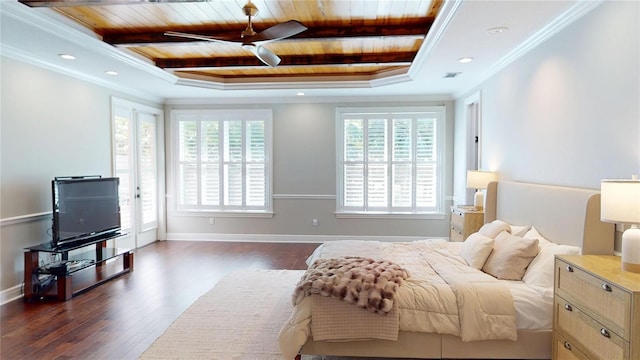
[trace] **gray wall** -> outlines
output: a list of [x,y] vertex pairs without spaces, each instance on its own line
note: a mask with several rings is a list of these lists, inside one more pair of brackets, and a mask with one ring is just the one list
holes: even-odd
[[482,103],[482,163],[485,168],[497,171],[502,179],[599,189],[601,178],[627,178],[640,172],[640,3],[636,1],[606,1],[601,5],[472,90],[456,100],[454,192],[456,201],[464,198],[466,120],[464,116],[464,98],[476,91],[481,91]]
[[[336,205],[335,116],[337,107],[382,106],[399,106],[400,102],[381,102],[379,98],[376,103],[292,103],[245,105],[225,105],[225,107],[252,108],[273,108],[273,174],[274,218],[215,217],[215,224],[210,224],[211,215],[187,216],[175,212],[175,206],[170,197],[168,204],[167,231],[169,239],[232,239],[236,240],[269,239],[279,241],[322,241],[322,236],[448,236],[447,216],[442,215],[434,219],[389,219],[335,218]],[[453,101],[401,103],[408,106],[445,105],[447,118],[445,148],[445,193],[450,199],[452,170],[453,122]],[[171,109],[194,108],[193,105],[173,105],[164,107],[169,120]],[[173,173],[168,165],[167,180],[169,194],[174,185]],[[167,142],[168,158],[171,158],[172,142],[168,137]],[[170,138],[172,132],[171,119],[167,123],[166,132]],[[286,235],[282,236],[252,237],[251,234],[274,235]],[[319,226],[312,226],[312,219],[318,219]],[[198,108],[220,108],[220,106],[202,106]],[[451,205],[447,199],[445,205]]]
[[23,282],[23,248],[50,240],[51,215],[45,214],[51,211],[51,180],[56,176],[82,175],[93,174],[107,176],[112,174],[112,159],[110,106],[111,96],[117,96],[139,102],[146,102],[81,80],[2,56],[1,61],[0,166],[0,218],[2,222],[0,229],[0,289],[5,290]]

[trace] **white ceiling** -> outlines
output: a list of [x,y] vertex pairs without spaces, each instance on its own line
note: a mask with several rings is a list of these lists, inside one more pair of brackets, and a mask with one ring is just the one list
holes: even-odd
[[[276,99],[292,101],[332,99],[353,100],[373,96],[403,97],[410,100],[425,99],[452,99],[460,96],[517,58],[598,5],[601,1],[491,1],[487,0],[447,1],[407,75],[377,80],[372,82],[326,83],[222,84],[187,83],[143,61],[102,42],[90,32],[80,27],[47,8],[29,8],[13,0],[0,0],[0,35],[2,55],[39,65],[137,96],[162,103],[195,102],[267,102]],[[509,27],[507,31],[494,35],[487,34],[487,30],[496,27]],[[73,54],[77,60],[63,60],[58,55],[64,53]],[[461,64],[456,59],[473,56],[474,62]],[[461,72],[456,78],[444,78],[445,73]],[[114,76],[105,74],[106,70],[116,70],[120,75]],[[296,92],[305,92],[305,97],[296,97]]]

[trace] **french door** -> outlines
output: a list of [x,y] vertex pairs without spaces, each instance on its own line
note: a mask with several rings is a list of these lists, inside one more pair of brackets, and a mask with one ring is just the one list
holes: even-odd
[[160,226],[163,222],[161,194],[164,182],[158,180],[164,179],[162,161],[164,152],[162,139],[163,119],[162,110],[120,99],[114,98],[112,104],[114,163],[114,175],[120,178],[120,186],[119,190],[120,200],[122,231],[128,235],[120,238],[116,246],[134,249],[148,244],[162,238]]

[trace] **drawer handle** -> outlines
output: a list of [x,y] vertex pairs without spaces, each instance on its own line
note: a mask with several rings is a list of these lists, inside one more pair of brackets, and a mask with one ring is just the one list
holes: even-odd
[[600,330],[600,334],[605,337],[607,338],[611,338],[609,337],[611,336],[609,331],[605,328],[601,328]]
[[572,306],[569,304],[565,304],[564,307],[564,309],[568,311],[572,311]]
[[603,283],[601,287],[602,287],[602,289],[608,292],[612,292],[612,289],[610,285],[606,283]]
[[570,272],[574,272],[574,270],[572,266],[568,265],[567,267],[566,265],[566,271]]
[[571,350],[571,345],[568,341],[564,341],[564,345],[563,343],[564,348],[568,349],[566,350]]

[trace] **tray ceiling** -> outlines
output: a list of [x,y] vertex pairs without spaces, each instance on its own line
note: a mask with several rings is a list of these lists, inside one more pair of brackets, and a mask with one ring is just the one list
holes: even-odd
[[[267,66],[241,44],[252,37],[241,38],[241,34],[247,27],[248,19],[242,8],[249,2],[245,0],[218,0],[214,1],[192,0],[67,0],[49,1],[19,0],[30,7],[48,7],[95,33],[102,41],[122,51],[143,59],[180,78],[223,83],[302,81],[372,80],[407,73],[442,6],[442,0],[336,0],[251,0],[259,12],[251,19],[253,29],[259,34],[272,26],[295,19],[308,29],[295,35],[261,44],[282,59],[277,66]],[[234,41],[238,43],[199,40],[166,35],[167,30]]]

